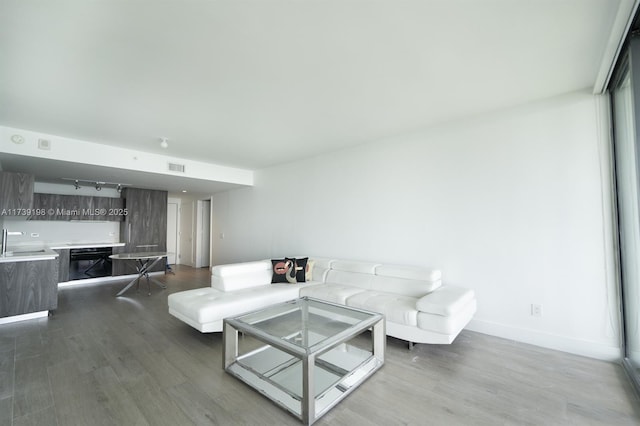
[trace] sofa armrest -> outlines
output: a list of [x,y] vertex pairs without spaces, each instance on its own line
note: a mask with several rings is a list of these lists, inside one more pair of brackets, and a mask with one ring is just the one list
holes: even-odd
[[453,286],[443,286],[417,300],[416,305],[416,309],[422,312],[444,316],[449,316],[453,315],[464,308],[470,300],[475,299],[475,295],[473,290],[465,288]]
[[216,289],[224,292],[265,285],[271,283],[272,273],[272,267],[270,259],[260,261],[248,262],[225,265],[218,265],[211,268],[212,274],[211,286]]

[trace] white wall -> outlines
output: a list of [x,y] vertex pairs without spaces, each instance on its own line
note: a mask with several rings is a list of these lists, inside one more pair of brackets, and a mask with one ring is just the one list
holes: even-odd
[[[572,94],[457,123],[453,123],[408,136],[398,137],[255,172],[255,187],[216,194],[213,199],[214,264],[305,253],[316,256],[356,259],[442,268],[444,282],[475,289],[480,307],[470,329],[604,359],[619,359],[620,351],[617,288],[609,268],[612,261],[610,216],[608,155],[599,125],[598,99],[586,92]],[[542,318],[529,315],[533,303],[544,305]]]

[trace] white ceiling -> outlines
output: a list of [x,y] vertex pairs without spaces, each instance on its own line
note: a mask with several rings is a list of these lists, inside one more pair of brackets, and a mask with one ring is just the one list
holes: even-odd
[[621,0],[176,0],[1,0],[0,5],[0,125],[159,153],[159,137],[168,137],[170,146],[163,154],[245,168],[257,169],[426,127],[438,123],[593,86]]

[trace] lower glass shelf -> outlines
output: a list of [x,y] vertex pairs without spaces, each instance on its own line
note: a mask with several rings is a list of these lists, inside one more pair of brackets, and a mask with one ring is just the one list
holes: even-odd
[[[229,366],[227,371],[262,393],[298,417],[302,416],[303,382],[302,360],[273,347],[266,345],[242,356]],[[352,388],[359,384],[382,365],[382,362],[376,359],[371,352],[344,343],[317,357],[313,371],[313,377],[315,400],[315,412],[319,416],[334,405]]]

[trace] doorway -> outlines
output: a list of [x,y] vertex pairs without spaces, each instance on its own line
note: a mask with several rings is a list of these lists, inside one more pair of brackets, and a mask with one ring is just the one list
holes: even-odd
[[211,200],[197,200],[196,225],[196,261],[195,267],[206,267],[210,266],[210,262],[211,220]]
[[179,233],[178,235],[179,213],[179,201],[174,201],[170,199],[168,202],[167,215],[167,252],[171,254],[167,256],[167,263],[171,265],[175,265],[178,258],[178,252],[179,248],[178,241]]

